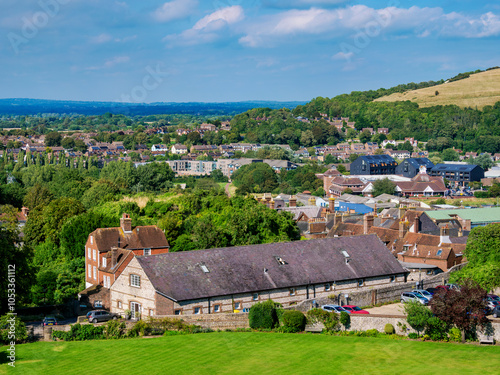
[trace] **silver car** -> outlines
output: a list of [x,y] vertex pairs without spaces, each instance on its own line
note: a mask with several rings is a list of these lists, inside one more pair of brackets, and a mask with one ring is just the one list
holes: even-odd
[[417,290],[412,290],[412,292],[417,293],[418,293],[422,296],[430,301],[432,299],[433,295],[429,291],[422,289],[415,289]]
[[403,292],[401,295],[401,301],[402,303],[409,302],[418,302],[422,304],[427,305],[429,302],[429,300],[418,293],[410,292]]
[[341,312],[345,312],[350,313],[350,311],[345,310],[342,306],[336,305],[324,305],[320,307],[323,309],[323,310],[331,312],[340,314]]

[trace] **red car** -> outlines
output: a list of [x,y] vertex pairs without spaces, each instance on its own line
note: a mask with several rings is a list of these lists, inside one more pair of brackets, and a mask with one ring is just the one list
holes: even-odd
[[341,307],[343,308],[352,314],[369,314],[369,312],[360,308],[360,307],[353,305],[345,305]]

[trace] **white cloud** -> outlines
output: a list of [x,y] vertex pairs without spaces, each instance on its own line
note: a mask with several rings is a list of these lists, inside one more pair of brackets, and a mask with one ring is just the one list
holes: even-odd
[[336,60],[350,60],[354,55],[354,53],[352,52],[340,52],[331,57]]
[[195,44],[212,42],[213,41],[220,37],[220,31],[227,27],[238,23],[244,19],[244,12],[242,6],[231,6],[216,11],[202,18],[190,29],[186,30],[180,34],[172,34],[165,37],[163,41],[171,42],[175,42],[183,44]]
[[164,3],[161,7],[157,8],[153,13],[153,18],[160,22],[167,22],[176,19],[184,18],[192,14],[196,9],[198,5],[198,0],[172,0],[174,1]]
[[105,63],[99,66],[93,66],[85,68],[85,70],[99,70],[104,69],[111,68],[119,64],[121,64],[126,63],[130,61],[130,57],[128,56],[118,56],[103,62]]
[[112,40],[113,39],[112,36],[106,33],[103,33],[99,35],[91,38],[90,41],[92,43],[96,44],[100,44],[105,43]]

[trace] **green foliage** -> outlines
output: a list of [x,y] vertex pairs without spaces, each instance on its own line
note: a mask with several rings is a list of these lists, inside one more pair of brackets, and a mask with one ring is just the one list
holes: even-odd
[[382,194],[388,194],[393,195],[395,191],[396,187],[396,185],[391,181],[387,178],[377,180],[373,182],[373,189],[372,193],[373,197],[376,197]]
[[250,309],[249,314],[249,322],[250,328],[255,329],[271,329],[276,327],[279,325],[279,321],[277,313],[278,304],[271,300],[267,300],[267,301],[259,303],[254,304]]
[[387,324],[386,324],[384,328],[384,332],[387,334],[393,334],[395,333],[395,329],[393,325],[389,323]]
[[350,319],[350,314],[344,311],[343,310],[340,314],[340,323],[346,328],[348,328],[350,325],[351,317]]
[[461,329],[455,328],[457,327],[452,327],[448,332],[448,337],[449,341],[456,342],[461,342],[462,338],[462,334],[460,330]]
[[419,334],[414,332],[412,332],[408,334],[408,338],[411,339],[417,339],[419,338]]
[[285,328],[291,333],[304,331],[306,323],[306,319],[305,315],[301,312],[296,310],[287,310],[283,312],[281,320]]
[[420,333],[427,327],[428,321],[432,316],[432,314],[429,308],[419,302],[413,301],[404,304],[404,308],[406,316],[406,320],[411,327]]
[[327,331],[333,331],[337,329],[339,321],[339,315],[319,308],[315,308],[308,311],[306,315],[307,321],[313,324],[319,322],[323,323]]
[[425,335],[428,335],[431,340],[436,341],[446,340],[447,338],[448,324],[437,317],[434,316],[429,318],[426,325],[425,330]]
[[464,254],[468,261],[468,264],[460,270],[451,274],[450,279],[453,282],[461,282],[469,279],[477,282],[483,289],[490,290],[500,286],[500,252],[496,249],[500,249],[500,224],[490,224],[486,226],[481,226],[473,228],[469,236]]
[[15,315],[10,314],[6,314],[0,317],[0,340],[1,344],[6,345],[10,345],[11,342],[22,343],[28,340],[28,333],[25,325],[20,318]]
[[126,324],[122,321],[117,320],[113,319],[114,320],[109,320],[106,324],[104,332],[104,337],[107,339],[117,339],[125,337],[126,328]]
[[232,180],[237,189],[237,194],[258,193],[271,193],[278,185],[278,179],[276,174],[272,168],[266,163],[252,163],[243,166],[232,174]]
[[66,332],[54,330],[52,333],[52,337],[66,341],[82,341],[91,340],[102,339],[106,336],[104,335],[105,327],[103,326],[95,326],[91,324],[86,324],[82,325],[79,323],[75,323],[77,324],[72,325],[70,330]]

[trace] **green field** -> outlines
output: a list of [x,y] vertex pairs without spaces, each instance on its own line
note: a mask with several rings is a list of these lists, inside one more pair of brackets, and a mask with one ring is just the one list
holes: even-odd
[[258,374],[426,374],[500,374],[500,346],[482,347],[470,344],[437,343],[379,338],[341,337],[307,334],[247,333],[219,332],[215,333],[153,338],[109,340],[78,342],[41,342],[17,346],[16,369],[7,368],[5,346],[0,359],[0,374],[8,373],[23,374],[141,374]]

